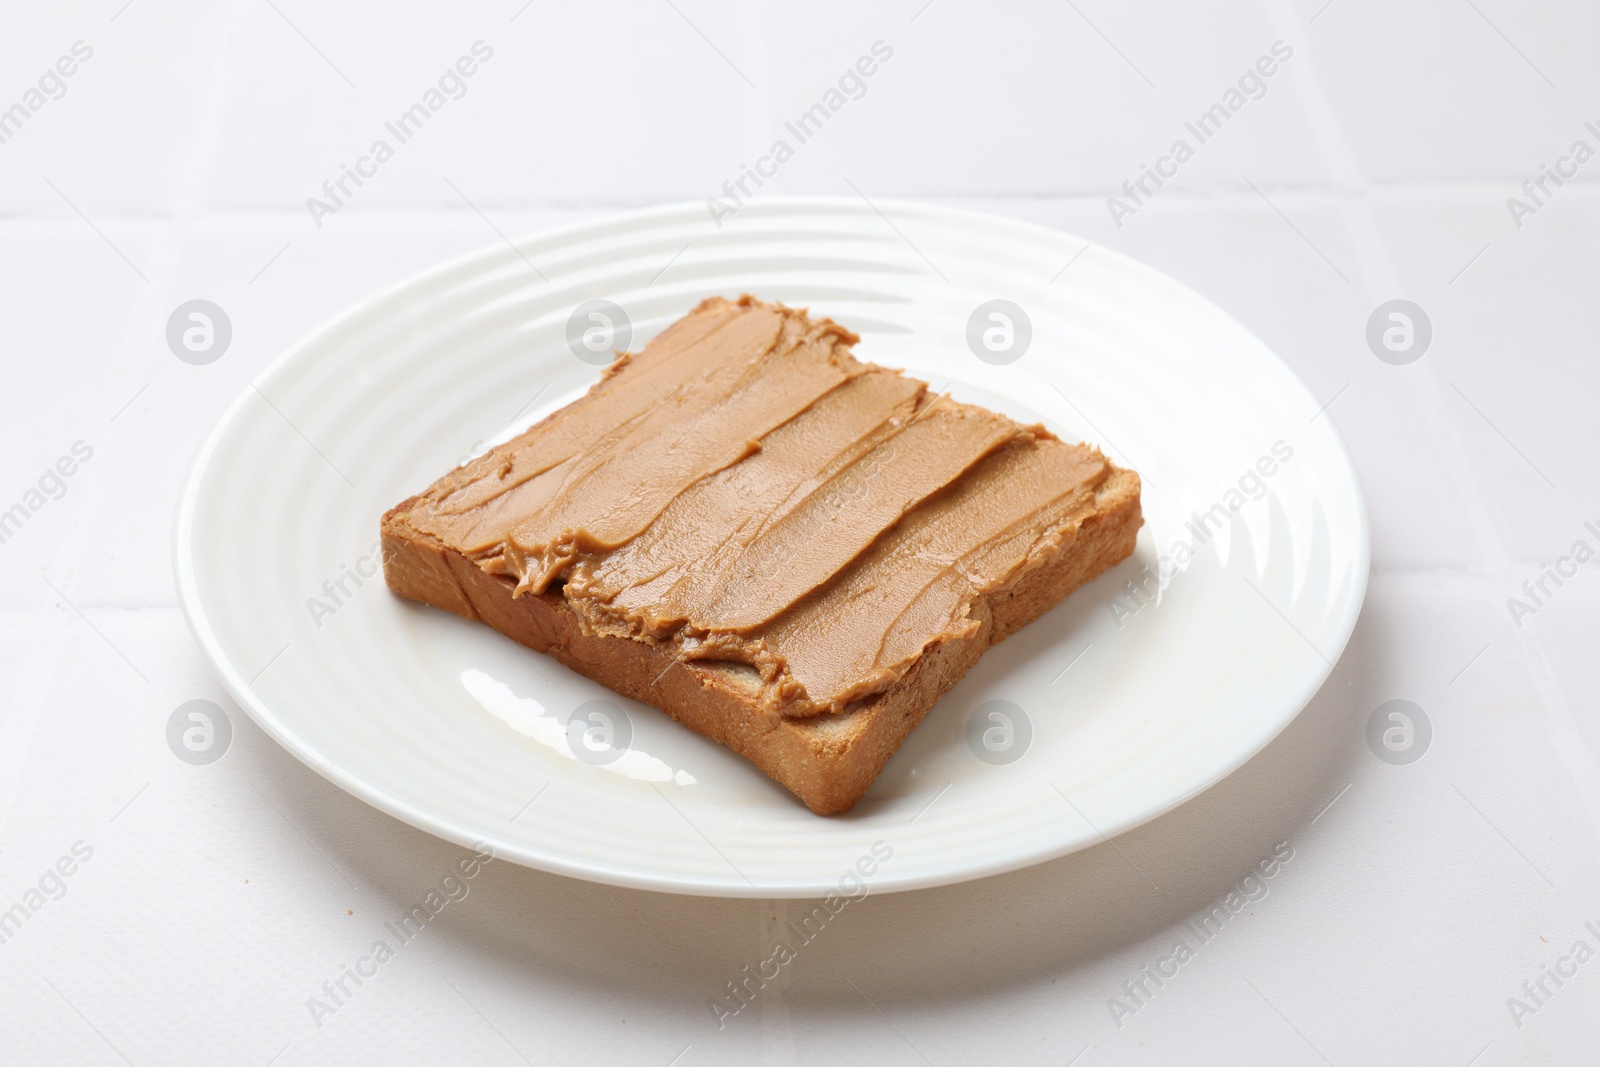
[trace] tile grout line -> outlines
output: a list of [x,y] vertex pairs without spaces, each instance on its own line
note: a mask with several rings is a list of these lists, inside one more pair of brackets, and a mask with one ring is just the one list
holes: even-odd
[[[1458,496],[1465,503],[1474,538],[1475,556],[1500,570],[1508,566],[1510,554],[1481,489],[1462,458],[1466,455],[1456,424],[1444,406],[1447,398],[1444,384],[1430,367],[1423,367],[1405,382],[1435,439],[1452,442],[1456,447],[1445,452],[1442,458]],[[1334,178],[1365,194],[1370,186],[1316,73],[1311,36],[1306,35],[1305,56],[1296,55],[1292,75],[1299,90],[1297,97]],[[1403,288],[1374,216],[1369,196],[1358,195],[1345,204],[1344,217],[1359,259],[1356,284],[1371,305],[1402,294]],[[1269,9],[1276,31],[1291,35],[1298,24],[1289,0],[1273,0]],[[1383,291],[1374,292],[1374,280]]]

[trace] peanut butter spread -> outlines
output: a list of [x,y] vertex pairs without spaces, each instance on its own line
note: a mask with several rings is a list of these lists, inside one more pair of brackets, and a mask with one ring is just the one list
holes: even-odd
[[748,298],[707,300],[634,355],[620,355],[586,396],[435,484],[411,507],[410,523],[515,584],[515,594],[560,592],[588,632],[642,640],[682,660],[734,661],[759,671],[765,703],[792,717],[839,712],[895,683],[931,645],[978,630],[971,608],[979,598],[1005,589],[1029,564],[1053,558],[1070,545],[1109,470],[1102,454],[978,407],[931,395],[924,383],[852,357],[855,335],[832,322]]

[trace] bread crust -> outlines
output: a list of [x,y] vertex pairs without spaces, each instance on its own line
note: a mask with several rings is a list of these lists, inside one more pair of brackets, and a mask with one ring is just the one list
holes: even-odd
[[1065,527],[1051,552],[1032,561],[1006,586],[974,600],[970,614],[980,624],[972,635],[935,642],[895,684],[842,713],[795,719],[763,705],[758,688],[738,669],[705,662],[684,662],[640,640],[584,633],[578,616],[558,590],[513,597],[514,579],[485,572],[475,562],[407,522],[408,513],[421,497],[411,497],[385,514],[381,524],[385,578],[392,592],[476,620],[627,697],[655,706],[692,730],[743,755],[820,815],[841,814],[857,803],[907,736],[987,649],[1043,614],[1077,588],[1131,555],[1142,520],[1139,476],[1110,465],[1096,493],[1093,509],[1073,528]]

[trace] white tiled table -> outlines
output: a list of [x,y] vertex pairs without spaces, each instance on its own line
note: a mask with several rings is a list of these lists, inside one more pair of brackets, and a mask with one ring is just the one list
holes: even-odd
[[[0,19],[0,108],[11,106],[80,39],[94,54],[0,148],[0,509],[12,506],[79,440],[94,453],[0,550],[0,909],[22,901],[62,856],[73,873],[0,946],[0,1062],[86,1064],[919,1062],[1437,1064],[1592,1063],[1600,1046],[1600,959],[1525,993],[1580,940],[1600,951],[1600,564],[1587,564],[1517,628],[1505,602],[1580,539],[1600,549],[1596,350],[1600,162],[1591,162],[1517,228],[1505,202],[1600,120],[1600,8],[1506,0],[1177,2],[789,4],[650,0],[597,4],[319,5],[300,0],[97,0],[10,8]],[[509,234],[640,205],[709,197],[880,39],[894,56],[765,191],[917,197],[1062,227],[1145,260],[1203,292],[1265,338],[1323,399],[1357,460],[1372,516],[1374,569],[1365,610],[1335,679],[1269,749],[1208,793],[1117,842],[1002,878],[862,901],[721,1031],[708,1005],[803,904],[696,899],[623,891],[494,863],[439,922],[317,1026],[306,1003],[436,882],[460,851],[366,808],[285,754],[230,704],[185,630],[171,585],[170,522],[187,462],[224,405],[285,345],[377,286]],[[303,204],[479,39],[494,50],[466,87],[321,229]],[[1159,156],[1278,39],[1295,54],[1147,206],[1114,227],[1105,197]],[[196,295],[226,307],[236,332],[227,357],[207,368],[180,364],[163,342],[167,314]],[[228,707],[236,735],[223,761],[195,768],[172,757],[163,730],[176,705],[199,697]],[[1387,366],[1366,348],[1367,316],[1393,296],[1425,307],[1435,339],[1419,363]],[[1395,697],[1423,706],[1434,728],[1427,756],[1404,767],[1378,761],[1363,739],[1370,712]],[[1185,922],[1212,907],[1281,841],[1294,851],[1257,900],[1204,943]],[[1144,976],[1181,938],[1194,956],[1160,987]]]

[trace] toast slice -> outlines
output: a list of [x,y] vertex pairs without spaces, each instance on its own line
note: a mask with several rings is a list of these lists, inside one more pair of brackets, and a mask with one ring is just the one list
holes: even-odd
[[826,319],[747,297],[706,300],[635,355],[621,354],[585,396],[393,508],[381,520],[386,581],[394,593],[478,620],[625,696],[656,706],[691,729],[742,754],[820,815],[847,812],[862,796],[907,735],[988,648],[1044,613],[1076,588],[1130,555],[1141,523],[1139,478],[1089,447],[1064,443],[1042,428],[930,394],[924,383],[852,356],[856,335]]

